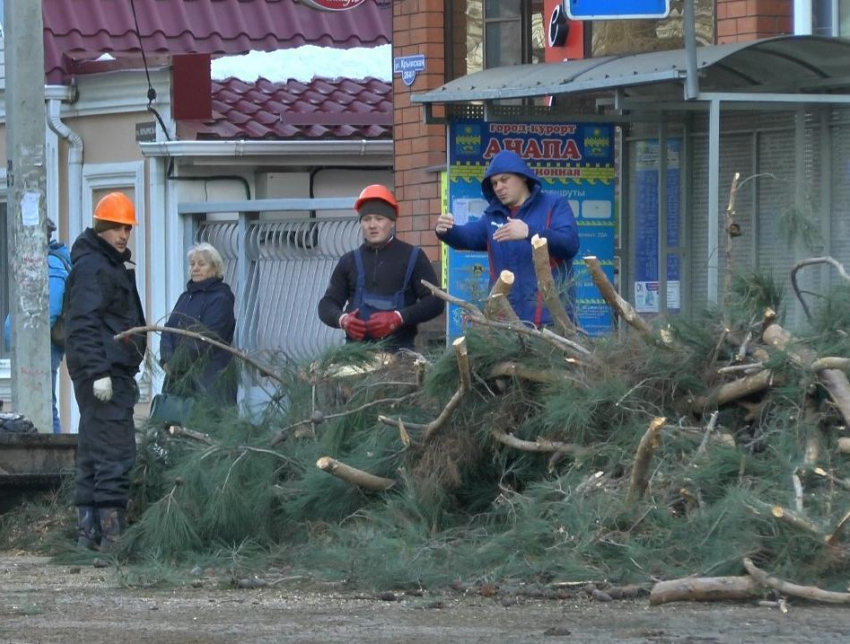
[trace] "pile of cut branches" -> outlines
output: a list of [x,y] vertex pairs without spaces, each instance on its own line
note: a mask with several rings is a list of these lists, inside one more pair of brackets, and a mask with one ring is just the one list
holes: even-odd
[[[584,259],[598,287],[627,327],[607,338],[585,338],[564,314],[551,329],[538,330],[519,323],[506,300],[513,276],[504,272],[482,308],[456,299],[429,285],[434,293],[467,309],[468,333],[441,355],[400,354],[391,357],[368,345],[351,343],[308,364],[262,371],[260,377],[280,394],[256,422],[199,409],[187,427],[146,428],[135,475],[134,524],[125,542],[128,553],[144,560],[192,563],[239,550],[363,587],[395,587],[589,580],[648,586],[662,579],[652,603],[684,599],[750,598],[764,595],[764,586],[811,599],[846,602],[850,536],[844,531],[850,517],[850,392],[846,372],[850,362],[850,283],[844,281],[808,314],[809,328],[795,336],[782,327],[781,288],[761,275],[730,279],[724,306],[694,319],[643,320],[612,288],[592,256]],[[533,240],[541,294],[554,305],[545,240]],[[826,257],[803,264],[832,263],[846,280],[842,266]]]

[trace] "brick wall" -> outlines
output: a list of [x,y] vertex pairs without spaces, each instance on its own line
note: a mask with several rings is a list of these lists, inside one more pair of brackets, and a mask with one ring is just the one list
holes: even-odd
[[[445,61],[443,0],[396,0],[393,4],[393,57],[421,54],[425,55],[425,72],[419,72],[411,86],[405,85],[400,74],[395,76],[393,82],[395,193],[400,205],[400,214],[396,228],[400,238],[423,249],[431,261],[439,278],[440,272],[440,245],[433,231],[441,211],[440,182],[439,174],[432,169],[446,164],[446,128],[441,125],[425,125],[424,120],[424,108],[419,104],[411,103],[411,95],[439,87],[445,82]],[[420,326],[417,342],[421,350],[427,344],[440,345],[445,342],[445,315]],[[442,111],[434,111],[439,116]]]
[[793,0],[716,0],[717,44],[747,41],[793,33]]
[[433,230],[440,212],[439,175],[429,169],[446,163],[446,131],[443,125],[425,125],[423,107],[410,101],[411,95],[433,89],[443,84],[445,76],[444,20],[442,0],[397,0],[393,5],[393,57],[421,54],[425,56],[425,72],[419,72],[411,86],[406,86],[399,75],[395,75],[393,84],[395,187],[401,210],[397,226],[398,236],[407,242],[421,246],[433,263],[439,261],[439,245]]

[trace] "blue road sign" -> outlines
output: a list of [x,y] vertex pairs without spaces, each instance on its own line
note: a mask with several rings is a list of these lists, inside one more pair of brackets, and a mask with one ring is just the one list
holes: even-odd
[[670,11],[670,0],[565,0],[568,15],[571,20],[597,20],[663,18],[667,17]]
[[393,58],[393,74],[401,73],[403,82],[408,86],[412,85],[418,72],[425,71],[425,56],[422,54],[399,57]]

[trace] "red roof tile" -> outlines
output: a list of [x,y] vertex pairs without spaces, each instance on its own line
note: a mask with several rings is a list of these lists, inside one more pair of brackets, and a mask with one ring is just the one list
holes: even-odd
[[262,78],[253,83],[231,78],[224,81],[212,81],[213,120],[205,123],[182,122],[179,131],[180,139],[249,139],[260,140],[299,139],[303,140],[330,139],[390,139],[392,132],[392,85],[376,79],[363,80],[315,78],[308,83],[291,80],[286,83],[275,83]]
[[[389,43],[391,39],[391,0],[370,0],[348,11],[321,12],[294,0],[135,0],[140,32],[146,55],[154,57],[178,53],[209,53],[215,55],[241,54],[252,50],[271,51],[309,44],[342,48],[361,46],[370,47]],[[82,71],[75,63],[90,61],[107,52],[117,58],[132,58],[141,68],[141,57],[130,0],[43,0],[43,11],[45,42],[45,71],[48,83],[68,83],[72,74]],[[82,69],[93,71],[90,65]]]

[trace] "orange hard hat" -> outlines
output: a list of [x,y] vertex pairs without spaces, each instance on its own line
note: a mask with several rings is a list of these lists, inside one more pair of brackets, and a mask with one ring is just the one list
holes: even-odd
[[386,186],[378,184],[374,184],[368,186],[362,190],[354,206],[355,210],[359,211],[362,205],[366,202],[372,200],[380,200],[388,204],[393,208],[396,217],[398,217],[399,211],[398,203],[392,192]]
[[98,202],[93,215],[94,219],[113,222],[126,225],[137,226],[134,203],[123,193],[119,192],[113,192],[106,195]]

